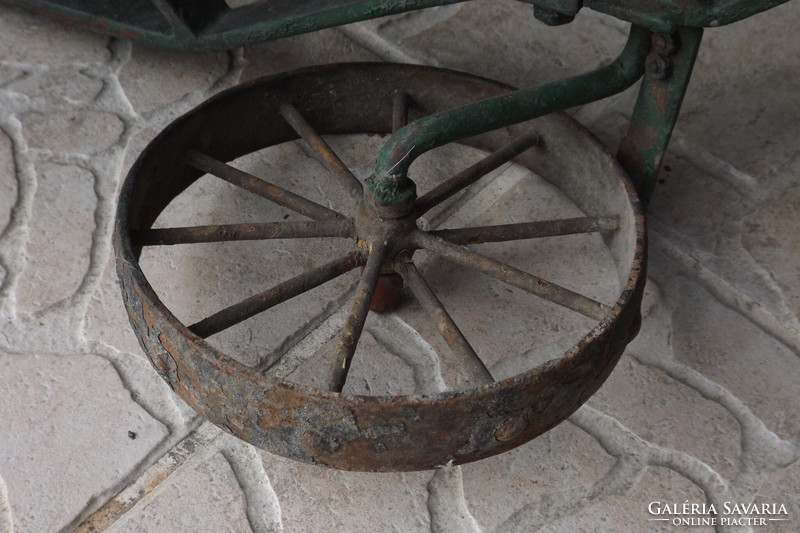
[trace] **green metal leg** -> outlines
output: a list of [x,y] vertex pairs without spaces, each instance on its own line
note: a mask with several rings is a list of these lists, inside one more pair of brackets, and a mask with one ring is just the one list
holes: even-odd
[[644,205],[648,205],[654,190],[656,177],[659,170],[679,112],[694,65],[703,32],[702,28],[682,28],[671,34],[653,34],[651,40],[651,51],[646,60],[646,71],[627,133],[620,143],[617,157],[631,178]]

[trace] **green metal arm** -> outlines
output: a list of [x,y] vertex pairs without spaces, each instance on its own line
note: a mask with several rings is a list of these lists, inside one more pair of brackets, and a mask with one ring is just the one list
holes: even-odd
[[650,32],[642,27],[632,26],[625,48],[618,58],[609,65],[588,73],[496,97],[458,108],[438,113],[413,122],[396,132],[382,149],[377,159],[373,178],[366,181],[367,190],[380,205],[388,205],[400,201],[400,196],[405,196],[410,185],[407,176],[409,167],[414,160],[427,151],[444,144],[502,127],[532,119],[553,112],[601,99],[623,91],[641,78],[645,67],[645,60],[650,48]]

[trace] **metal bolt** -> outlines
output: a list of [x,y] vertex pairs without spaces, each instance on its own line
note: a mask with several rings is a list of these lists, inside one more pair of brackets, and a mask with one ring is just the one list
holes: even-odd
[[648,58],[646,66],[647,73],[654,79],[662,80],[668,78],[671,74],[671,62],[660,55],[654,55],[656,56]]
[[677,33],[671,34],[654,33],[651,38],[651,43],[652,51],[661,55],[672,55],[679,49],[680,45],[679,37]]

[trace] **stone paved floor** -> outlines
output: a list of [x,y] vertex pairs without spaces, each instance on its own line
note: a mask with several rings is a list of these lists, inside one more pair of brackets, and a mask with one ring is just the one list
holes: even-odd
[[[144,145],[167,123],[221,89],[269,73],[325,62],[400,60],[458,68],[521,86],[584,71],[614,56],[624,39],[624,24],[586,11],[570,26],[555,29],[532,23],[528,6],[509,1],[479,0],[220,53],[181,55],[92,34],[6,7],[0,8],[0,532],[94,531],[234,532],[321,531],[549,532],[689,530],[649,519],[648,504],[751,502],[784,505],[788,513],[752,531],[800,531],[800,161],[800,40],[796,36],[800,4],[794,1],[735,25],[708,31],[650,213],[651,259],[642,330],[600,392],[566,422],[535,441],[500,456],[469,465],[411,474],[343,473],[301,464],[255,450],[204,422],[170,392],[145,359],[126,320],[114,272],[111,245],[112,218],[120,180]],[[609,101],[573,110],[573,114],[610,145],[616,144],[635,93],[631,90]],[[372,344],[393,350],[387,332],[410,327],[400,319],[369,325]],[[397,382],[435,387],[444,378],[434,375],[421,385],[407,368]],[[209,214],[216,205],[200,196],[187,207]],[[380,373],[367,367],[363,383],[379,383]],[[155,267],[168,272],[187,257],[178,257]],[[751,528],[718,527],[718,531],[747,531]],[[503,327],[502,312],[491,324]]]

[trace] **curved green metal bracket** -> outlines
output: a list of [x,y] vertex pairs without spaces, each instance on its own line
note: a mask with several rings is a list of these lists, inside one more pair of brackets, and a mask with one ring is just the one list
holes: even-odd
[[416,121],[397,131],[382,149],[377,159],[373,178],[367,181],[367,190],[372,193],[381,205],[388,205],[406,196],[404,185],[407,181],[408,170],[413,161],[422,154],[438,146],[461,139],[607,97],[625,90],[643,76],[646,57],[650,48],[650,31],[633,25],[624,49],[618,58],[609,65],[588,73],[503,95],[432,115]]

